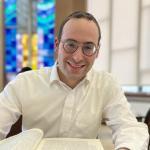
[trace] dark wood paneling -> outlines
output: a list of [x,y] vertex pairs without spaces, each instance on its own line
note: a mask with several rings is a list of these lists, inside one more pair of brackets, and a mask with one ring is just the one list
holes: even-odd
[[56,15],[55,30],[55,35],[57,34],[58,30],[59,27],[64,18],[70,14],[71,12],[79,10],[85,11],[86,10],[86,6],[87,2],[86,1],[88,0],[56,0]]

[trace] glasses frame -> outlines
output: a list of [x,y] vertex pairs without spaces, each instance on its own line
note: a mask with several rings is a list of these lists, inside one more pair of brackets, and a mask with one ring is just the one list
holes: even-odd
[[[90,42],[94,45],[95,49],[95,52],[90,55],[87,55],[84,50],[83,47],[84,44],[87,44],[85,43],[79,43],[78,41],[70,39],[65,40],[63,41],[64,40],[59,41],[63,43],[63,49],[64,49],[66,53],[68,53],[72,54],[77,51],[80,46],[82,50],[82,52],[84,55],[89,57],[95,55],[96,51],[97,52],[99,48],[99,46],[96,46],[94,43]],[[71,52],[70,50],[70,53],[67,49],[66,51],[65,44],[69,41],[73,41],[77,44],[77,48],[73,51]]]

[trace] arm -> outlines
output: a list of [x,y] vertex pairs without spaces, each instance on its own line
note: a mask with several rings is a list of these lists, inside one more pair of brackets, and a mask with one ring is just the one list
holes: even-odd
[[113,141],[115,145],[115,149],[121,149],[125,148],[133,150],[147,150],[148,138],[148,131],[146,125],[143,123],[137,122],[137,121],[133,113],[131,112],[129,103],[127,101],[126,97],[125,97],[123,92],[120,87],[115,81],[111,79],[111,81],[109,81],[109,87],[106,87],[109,89],[109,93],[107,93],[107,98],[108,100],[105,106],[103,115],[106,121],[106,123],[112,130],[112,135]]
[[12,82],[8,84],[5,88],[0,94],[0,115],[1,113],[0,122],[0,140],[4,139],[8,133],[10,129],[12,124],[16,122],[16,121],[19,117],[21,113],[20,106],[18,102],[15,89],[13,84],[15,83]]

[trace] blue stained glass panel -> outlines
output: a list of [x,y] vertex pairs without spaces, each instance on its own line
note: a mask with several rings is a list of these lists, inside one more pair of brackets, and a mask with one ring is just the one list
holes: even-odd
[[5,22],[5,26],[15,26],[17,21],[16,18],[16,0],[5,0],[4,3],[4,9],[5,7],[4,12]]
[[[38,1],[37,2],[37,26],[38,44],[38,64],[41,64],[37,67],[46,66],[50,66],[54,64],[54,36],[55,16],[55,0],[40,0]],[[17,41],[16,35],[18,35],[17,26],[17,14],[16,1],[18,0],[4,0],[4,15],[5,35],[5,69],[7,78],[10,78],[11,76],[16,74],[18,70],[18,59],[23,60],[17,55],[19,55],[19,51],[18,49],[20,48]]]
[[17,54],[16,51],[17,53],[16,46],[16,31],[17,33],[16,29],[9,29],[9,28],[7,29],[6,27],[5,32],[5,46],[6,44],[5,52],[6,56],[5,54],[5,63],[6,67],[5,68],[6,72],[16,72],[17,68],[16,67],[16,58]]
[[39,53],[40,55],[40,60],[42,60],[43,66],[50,66],[54,64],[54,35],[55,17],[55,1],[53,0],[40,0],[37,6],[37,19],[38,33],[38,37],[39,35],[41,40],[41,37],[43,42],[39,42],[38,47],[39,48],[41,52]]

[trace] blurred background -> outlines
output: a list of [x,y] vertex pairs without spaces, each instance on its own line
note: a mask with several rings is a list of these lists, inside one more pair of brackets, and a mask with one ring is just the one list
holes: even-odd
[[[150,107],[150,34],[150,0],[0,0],[0,92],[6,84],[16,76],[17,72],[21,70],[22,67],[28,66],[33,69],[37,69],[44,66],[52,66],[54,63],[54,39],[63,18],[72,12],[78,10],[88,11],[94,15],[100,24],[102,35],[100,54],[94,65],[94,69],[107,71],[113,73],[117,78],[126,94],[128,100],[131,104],[132,109],[139,121],[143,121],[147,112]],[[104,128],[106,132],[101,134],[102,138],[110,137],[111,133]]]

